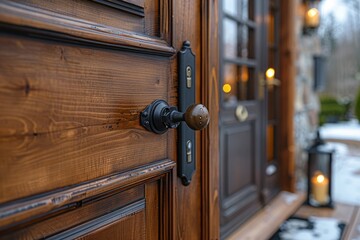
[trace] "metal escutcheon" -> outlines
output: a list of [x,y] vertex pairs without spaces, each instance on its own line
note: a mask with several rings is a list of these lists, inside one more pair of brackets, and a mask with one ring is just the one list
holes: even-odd
[[235,114],[237,118],[240,122],[242,122],[246,120],[247,120],[248,116],[249,116],[248,111],[246,107],[242,105],[238,105],[236,109]]

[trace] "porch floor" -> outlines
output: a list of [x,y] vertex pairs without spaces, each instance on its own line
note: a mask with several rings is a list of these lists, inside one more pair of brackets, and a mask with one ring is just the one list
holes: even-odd
[[256,240],[269,239],[276,231],[282,223],[284,221],[294,213],[302,204],[305,200],[305,193],[300,193],[296,194],[282,191],[278,195],[278,196],[262,209],[246,222],[237,230],[228,237],[227,240]]
[[346,225],[343,237],[344,240],[360,240],[360,207],[341,203],[335,203],[335,209],[318,208],[314,208],[306,205],[302,205],[305,200],[305,194],[302,193],[294,194],[286,192],[281,192],[270,204],[256,214],[231,235],[226,240],[264,240],[268,239],[277,231],[280,226],[288,217],[292,216],[307,218],[311,216],[335,218],[347,224]]

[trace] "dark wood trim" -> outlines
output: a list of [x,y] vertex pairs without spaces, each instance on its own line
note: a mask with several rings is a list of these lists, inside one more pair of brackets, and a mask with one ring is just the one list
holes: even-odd
[[175,162],[167,159],[123,173],[116,174],[105,178],[99,179],[76,186],[55,192],[50,193],[46,193],[21,200],[21,202],[17,202],[15,201],[0,205],[0,228],[3,228],[13,223],[17,222],[43,214],[78,201],[110,191],[123,189],[126,187],[137,184],[170,171],[175,167]]
[[167,41],[159,38],[138,34],[124,30],[91,22],[84,20],[63,15],[33,7],[28,6],[5,0],[0,3],[0,23],[8,25],[17,25],[17,29],[21,29],[28,32],[32,28],[32,34],[44,35],[50,37],[61,38],[74,41],[75,40],[81,43],[93,44],[134,51],[139,51],[156,55],[165,56],[172,56],[176,53],[175,49],[171,47]]
[[172,36],[173,28],[172,30],[173,22],[173,17],[172,19],[173,13],[173,4],[172,0],[160,0],[160,12],[161,10],[160,19],[160,38],[164,40],[168,43],[169,46],[173,46],[173,40]]
[[283,81],[280,89],[280,107],[281,111],[280,118],[280,127],[281,125],[280,134],[279,155],[280,161],[280,179],[282,190],[294,192],[295,190],[295,150],[294,127],[294,105],[295,87],[296,67],[295,67],[297,50],[296,45],[296,17],[297,4],[295,1],[281,0],[280,5],[281,10],[280,33],[280,79]]
[[59,239],[73,239],[78,238],[89,233],[114,222],[126,217],[140,212],[141,211],[145,211],[145,199],[143,199],[125,207],[112,212],[80,225],[76,227],[53,236],[46,239],[52,240]]
[[175,192],[173,187],[175,183],[174,179],[177,178],[176,171],[174,167],[171,171],[171,174],[167,174],[165,177],[160,179],[160,189],[163,189],[160,192],[160,199],[163,200],[159,203],[164,204],[160,207],[161,211],[160,222],[161,228],[160,233],[162,234],[160,239],[175,239],[176,234],[175,227],[175,199]]
[[144,7],[138,6],[130,3],[117,0],[92,0],[92,1],[111,7],[127,12],[138,16],[143,17],[145,16]]
[[218,123],[219,117],[219,67],[219,61],[218,16],[218,0],[211,1],[203,0],[202,5],[202,54],[201,59],[202,64],[201,93],[201,101],[208,107],[211,119],[209,126],[201,132],[202,180],[202,231],[202,239],[220,239],[219,187],[219,127]]

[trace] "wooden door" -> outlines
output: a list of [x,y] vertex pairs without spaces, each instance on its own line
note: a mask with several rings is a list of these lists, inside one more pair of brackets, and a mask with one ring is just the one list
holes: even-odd
[[221,236],[225,237],[259,209],[262,205],[261,196],[261,181],[262,167],[261,162],[265,148],[264,141],[264,131],[263,122],[265,115],[263,109],[263,93],[259,82],[263,64],[264,45],[263,38],[263,0],[254,1],[244,0],[233,1],[229,0],[222,0],[220,22],[222,42],[220,54],[221,58],[220,86],[221,90],[220,119],[220,187]]
[[[207,155],[200,134],[197,134],[197,154],[196,171],[189,186],[184,187],[176,176],[177,150],[175,129],[159,136],[142,128],[139,120],[141,111],[154,100],[163,99],[175,107],[178,103],[177,87],[178,79],[176,54],[185,40],[189,40],[196,58],[196,82],[198,94],[202,74],[207,75],[201,64],[203,45],[206,41],[200,36],[209,34],[202,27],[211,25],[205,20],[201,0],[174,1],[170,0],[102,0],[86,1],[68,0],[62,1],[16,0],[0,2],[0,230],[0,237],[6,239],[72,238],[81,239],[200,239],[204,236],[216,238],[216,230],[210,229],[214,216],[209,217],[209,205],[215,201],[208,199],[211,180],[204,183],[201,179],[209,179],[210,167],[203,171],[201,167],[208,166],[201,154]],[[195,97],[200,102],[200,94]]]

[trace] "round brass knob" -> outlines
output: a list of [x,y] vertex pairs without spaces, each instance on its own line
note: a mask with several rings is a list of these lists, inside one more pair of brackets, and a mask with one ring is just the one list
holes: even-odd
[[176,128],[180,125],[182,121],[185,121],[188,127],[194,130],[200,130],[206,127],[209,123],[210,118],[209,113],[207,109],[204,105],[200,104],[192,104],[186,109],[185,113],[177,111],[176,107],[169,106],[167,102],[163,100],[156,100],[146,107],[144,111],[142,111],[140,121],[141,125],[148,130],[158,134],[162,134],[166,132],[169,128]]
[[209,114],[208,110],[204,105],[200,104],[193,104],[189,106],[184,114],[184,118],[186,123],[191,129],[196,130],[200,130],[206,127],[209,123],[210,117],[209,119]]

